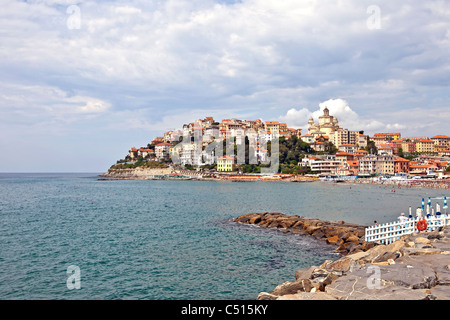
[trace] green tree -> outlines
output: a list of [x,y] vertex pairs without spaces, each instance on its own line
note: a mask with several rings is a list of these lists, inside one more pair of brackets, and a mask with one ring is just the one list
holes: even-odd
[[372,140],[368,140],[367,147],[366,145],[365,150],[370,154],[377,154],[378,152],[378,148],[376,146],[374,141]]

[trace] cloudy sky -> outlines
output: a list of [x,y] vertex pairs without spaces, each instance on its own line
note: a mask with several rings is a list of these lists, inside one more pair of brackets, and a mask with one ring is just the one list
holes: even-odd
[[203,117],[275,120],[286,121],[291,127],[305,127],[310,116],[316,117],[326,105],[345,128],[370,132],[400,131],[403,136],[450,134],[450,1],[319,0],[315,1],[287,0],[201,0],[67,1],[59,0],[23,1],[1,0],[0,18],[0,172],[66,171],[103,172],[118,159],[124,157],[130,147],[145,145],[165,131]]

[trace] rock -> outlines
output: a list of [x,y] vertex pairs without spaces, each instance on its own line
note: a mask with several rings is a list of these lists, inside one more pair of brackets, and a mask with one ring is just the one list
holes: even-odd
[[330,284],[334,281],[340,277],[336,274],[330,273],[319,283],[319,291],[325,291],[325,287]]
[[300,293],[282,296],[277,299],[278,300],[335,300],[337,299],[328,294],[324,292],[313,292],[315,293],[309,292],[300,292]]
[[371,253],[366,251],[364,252],[360,252],[352,254],[347,256],[347,258],[352,259],[354,261],[358,262],[358,261],[363,259],[369,255]]
[[407,264],[396,264],[385,267],[381,269],[381,278],[385,281],[390,282],[396,285],[407,287],[413,289],[429,289],[437,284],[437,278],[435,273],[433,269],[423,264],[417,264],[413,265]]
[[319,267],[319,268],[314,269],[311,275],[310,279],[315,280],[313,281],[317,283],[323,281],[329,273],[328,271],[324,269]]
[[325,237],[324,231],[323,233],[321,229],[319,229],[317,230],[311,234],[311,235],[317,239],[321,239]]
[[415,247],[415,243],[412,241],[407,241],[409,242],[405,243],[405,247],[414,248]]
[[359,242],[360,238],[358,236],[354,235],[350,235],[346,240],[346,242]]
[[388,260],[391,260],[396,261],[394,260],[401,256],[401,254],[397,251],[395,252],[385,252],[384,254],[380,255],[371,262],[388,262]]
[[377,244],[374,242],[369,242],[363,241],[361,245],[361,247],[362,251],[366,251],[374,247]]
[[261,216],[257,215],[259,216],[255,216],[249,219],[248,222],[251,224],[256,224],[260,222],[261,220]]
[[286,282],[276,287],[270,294],[274,295],[279,296],[290,294],[294,294],[301,291],[305,292],[309,292],[312,288],[311,281],[307,279],[301,279],[294,282]]
[[339,259],[326,265],[325,270],[329,272],[340,273],[344,273],[349,271],[353,264],[354,267],[355,261],[350,258],[348,258],[348,256]]
[[415,255],[407,256],[399,258],[396,262],[401,264],[405,264],[411,266],[419,266],[424,265],[430,267],[435,272],[437,279],[437,284],[442,285],[450,285],[450,257],[443,255],[440,254],[436,255]]
[[312,274],[317,267],[315,266],[311,266],[313,267],[308,267],[297,270],[295,274],[296,280],[307,279],[311,279]]
[[444,286],[438,285],[430,290],[430,296],[435,300],[450,300],[450,286],[446,285]]
[[338,236],[336,234],[335,236],[329,237],[327,239],[327,243],[331,244],[335,244],[340,240]]
[[414,241],[417,245],[418,243],[425,244],[429,244],[431,243],[430,239],[422,237],[417,237]]
[[262,292],[258,294],[257,300],[275,300],[279,297],[278,296],[270,294],[266,292]]
[[408,255],[431,255],[438,254],[442,252],[441,250],[436,248],[432,248],[428,247],[429,248],[405,248],[402,250],[403,254]]

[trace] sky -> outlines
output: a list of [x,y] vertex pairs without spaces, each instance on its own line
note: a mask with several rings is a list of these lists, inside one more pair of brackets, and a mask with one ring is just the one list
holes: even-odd
[[217,120],[228,118],[274,120],[286,122],[290,127],[306,129],[309,117],[317,118],[326,106],[339,120],[340,125],[351,130],[363,130],[368,134],[379,132],[401,132],[402,136],[419,136],[450,135],[450,1],[310,0],[244,0],[240,1],[198,0],[67,1],[59,0],[22,1],[2,0],[0,15],[0,172],[104,172],[119,159],[124,158],[130,148],[147,145],[154,137],[198,119],[211,115]]

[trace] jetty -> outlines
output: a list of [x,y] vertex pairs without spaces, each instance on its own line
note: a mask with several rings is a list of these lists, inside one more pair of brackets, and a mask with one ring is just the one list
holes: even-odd
[[367,227],[342,221],[329,221],[279,213],[264,212],[245,214],[233,220],[238,223],[254,224],[264,228],[276,228],[285,233],[291,233],[303,236],[310,236],[336,246],[335,252],[342,253],[338,260],[327,260],[318,266],[312,266],[300,269],[295,272],[295,282],[287,281],[275,287],[273,291],[259,293],[257,300],[450,300],[450,226],[437,226],[433,230],[421,231],[401,236],[399,239],[388,244],[384,244],[379,241],[366,241],[365,232]]

